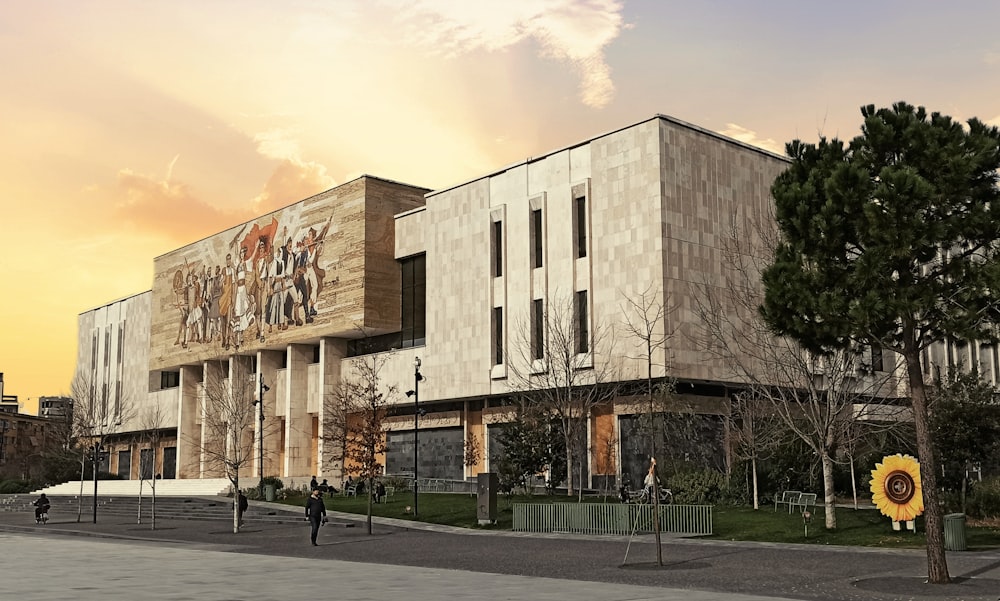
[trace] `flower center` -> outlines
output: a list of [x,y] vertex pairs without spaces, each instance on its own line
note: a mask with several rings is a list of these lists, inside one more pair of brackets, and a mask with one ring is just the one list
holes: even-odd
[[908,502],[913,498],[915,491],[915,482],[912,476],[906,471],[898,470],[890,473],[885,480],[885,494],[891,501],[897,504],[904,504]]

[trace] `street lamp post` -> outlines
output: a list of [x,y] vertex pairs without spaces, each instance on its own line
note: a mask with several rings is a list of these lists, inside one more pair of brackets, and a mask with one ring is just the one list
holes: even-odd
[[102,441],[103,437],[102,435],[100,440],[95,440],[93,448],[93,473],[94,485],[93,508],[93,523],[97,524],[98,491],[98,466],[100,459],[100,453],[103,447]]
[[418,516],[418,431],[420,410],[418,405],[419,401],[419,382],[423,380],[423,376],[420,372],[421,361],[419,357],[414,357],[414,389],[406,393],[407,396],[412,396],[414,400],[414,423],[413,427],[414,441],[414,448],[413,457],[414,461],[413,470],[413,494],[414,498],[413,507],[414,518]]
[[259,374],[259,385],[257,398],[254,402],[255,405],[259,405],[258,450],[259,485],[258,483],[260,499],[264,499],[263,467],[264,457],[263,432],[265,416],[264,417],[263,394],[270,390],[264,383],[263,373]]

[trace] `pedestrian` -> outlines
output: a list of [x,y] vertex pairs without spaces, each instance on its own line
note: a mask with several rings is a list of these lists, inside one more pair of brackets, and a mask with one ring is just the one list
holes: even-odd
[[309,484],[309,491],[314,490],[318,488],[318,484],[316,476],[315,475],[311,477],[311,480]]
[[242,491],[239,490],[237,504],[238,502],[238,524],[242,527],[244,523],[243,517],[248,508],[248,500]]
[[311,532],[310,536],[312,545],[317,547],[317,536],[321,523],[326,523],[326,508],[320,492],[318,488],[313,488],[311,495],[306,501],[305,512],[306,519],[310,522],[311,528]]

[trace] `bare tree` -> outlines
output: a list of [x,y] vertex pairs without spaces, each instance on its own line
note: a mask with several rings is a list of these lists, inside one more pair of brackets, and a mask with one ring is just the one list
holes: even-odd
[[[159,403],[145,407],[139,418],[139,429],[137,437],[137,446],[140,458],[139,465],[139,489],[137,522],[141,524],[143,487],[144,480],[149,479],[151,495],[150,500],[150,519],[151,529],[156,529],[156,488],[158,472],[157,467],[157,455],[163,436],[163,430],[166,426],[167,413]],[[148,463],[144,460],[142,452],[147,445],[150,451]]]
[[618,381],[609,359],[613,341],[608,330],[599,324],[590,326],[585,297],[572,296],[533,301],[531,316],[522,320],[513,335],[514,343],[506,354],[510,387],[556,420],[566,445],[567,496],[579,495],[582,501],[583,476],[588,448],[587,425],[595,406],[614,397],[615,392],[613,383]]
[[775,414],[769,401],[748,391],[734,394],[730,400],[730,413],[728,417],[728,429],[730,433],[730,443],[734,455],[749,462],[751,474],[751,489],[752,503],[755,510],[759,509],[760,494],[758,472],[758,462],[762,459],[766,459],[769,454],[780,442],[782,438],[781,434],[787,431]]
[[672,380],[655,378],[654,371],[661,371],[666,375],[669,356],[668,344],[676,332],[668,328],[667,319],[674,309],[666,306],[651,284],[637,298],[625,297],[625,304],[622,308],[625,332],[636,341],[636,347],[639,354],[628,358],[640,360],[644,363],[645,371],[643,375],[645,380],[643,409],[640,414],[640,428],[649,445],[649,457],[658,456],[657,442],[662,439],[664,428],[663,417],[666,412],[675,387]]
[[723,244],[722,281],[705,283],[694,297],[703,347],[730,370],[729,377],[743,386],[746,397],[766,402],[780,421],[808,446],[821,461],[824,484],[825,526],[830,529],[836,528],[833,470],[838,448],[850,434],[850,424],[857,419],[876,419],[891,425],[900,415],[895,405],[886,402],[882,395],[892,390],[889,375],[872,369],[864,361],[860,349],[843,351],[832,350],[823,356],[810,353],[789,338],[776,337],[762,318],[759,308],[763,293],[760,274],[774,246],[774,228],[748,218],[740,225],[734,217],[728,237]]
[[351,420],[350,427],[345,429],[345,459],[351,462],[359,470],[359,477],[365,481],[368,500],[367,513],[367,533],[372,535],[372,488],[374,478],[382,474],[382,464],[377,460],[386,450],[385,422],[388,406],[395,403],[399,394],[395,385],[386,386],[381,377],[381,372],[386,360],[383,356],[373,354],[350,359],[350,373],[343,378],[335,394],[338,398],[337,405]]
[[[234,493],[234,500],[238,499],[240,488],[240,473],[243,468],[252,464],[254,457],[254,437],[256,380],[250,357],[235,355],[225,359],[205,363],[205,375],[201,391],[202,413],[202,432],[193,442],[199,450],[206,469],[222,473],[231,483]],[[233,532],[238,534],[240,526],[238,503],[233,503]]]
[[134,416],[136,409],[131,399],[123,391],[121,384],[113,388],[106,383],[99,383],[92,373],[78,371],[71,383],[71,390],[73,401],[72,431],[81,453],[81,491],[78,500],[78,511],[77,522],[81,521],[82,513],[83,483],[88,452],[93,464],[94,498],[94,520],[96,523],[97,486],[100,458],[109,435],[117,433],[122,425]]
[[335,473],[341,473],[342,480],[346,474],[346,460],[348,456],[348,445],[351,414],[354,407],[354,402],[351,387],[341,381],[334,391],[323,395],[323,409],[321,442],[324,450],[323,456],[325,467],[329,467]]

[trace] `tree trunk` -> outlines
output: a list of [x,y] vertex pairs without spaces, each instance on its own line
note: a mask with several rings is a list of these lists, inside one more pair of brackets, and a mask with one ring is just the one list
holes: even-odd
[[[574,494],[573,462],[573,456],[571,444],[571,436],[567,433],[565,437],[566,451],[566,460],[567,496],[572,497]],[[552,483],[553,490],[556,484],[557,483]]]
[[858,495],[857,488],[857,478],[855,470],[854,457],[852,454],[850,457],[850,471],[852,488],[852,492],[854,507],[855,511],[859,509]]
[[653,521],[653,526],[655,538],[657,565],[663,567],[661,538],[659,516],[659,496],[658,473],[656,467],[655,460],[653,460],[650,470],[652,471],[652,499]]
[[757,466],[756,459],[756,455],[751,458],[752,482],[752,486],[753,506],[754,510],[759,510],[759,487]]
[[[373,533],[372,526],[372,514],[373,510],[371,488],[373,482],[371,477],[368,477],[366,481],[367,482],[365,492],[367,496],[367,534],[370,535]],[[414,490],[417,491],[416,478],[414,481]]]
[[919,351],[914,344],[908,344],[904,354],[910,390],[916,436],[917,449],[924,502],[928,582],[934,584],[944,584],[950,581],[944,547],[943,518],[936,481],[936,469],[931,435],[928,421],[929,417],[923,375],[921,370]]
[[239,521],[239,479],[237,474],[231,481],[234,490],[233,503],[233,533],[238,534],[240,526]]
[[825,521],[825,527],[829,530],[837,529],[837,523],[835,507],[835,494],[833,470],[834,463],[828,452],[824,452],[821,456],[822,469],[823,473],[824,497]]

